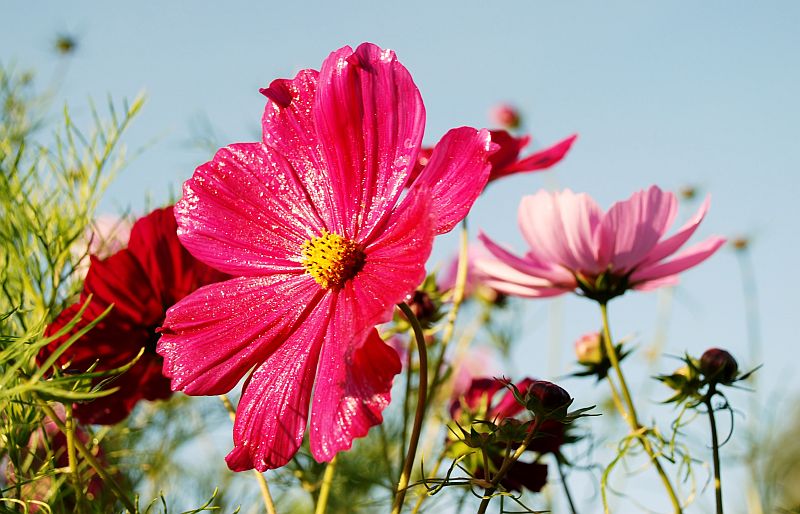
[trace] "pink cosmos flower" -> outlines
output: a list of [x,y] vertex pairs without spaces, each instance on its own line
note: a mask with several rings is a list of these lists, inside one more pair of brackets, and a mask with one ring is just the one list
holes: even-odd
[[293,79],[278,79],[262,92],[268,99],[263,118],[263,142],[234,144],[218,151],[213,160],[197,168],[176,208],[180,240],[198,259],[238,278],[202,288],[173,306],[167,313],[157,350],[164,358],[164,373],[172,379],[172,388],[195,396],[227,393],[248,371],[234,426],[234,447],[226,459],[231,470],[278,468],[290,460],[302,442],[310,415],[310,452],[319,461],[328,461],[382,420],[382,409],[389,403],[392,379],[401,369],[396,352],[381,340],[374,326],[390,319],[393,306],[407,297],[423,279],[434,235],[448,231],[464,217],[487,181],[493,148],[488,131],[464,127],[450,130],[438,144],[423,175],[403,197],[404,185],[417,156],[423,135],[425,112],[419,91],[393,52],[365,42],[354,51],[348,46],[331,53],[319,70],[303,70]]
[[588,297],[603,302],[622,294],[629,288],[647,290],[677,283],[678,274],[702,262],[716,251],[726,240],[721,237],[712,237],[677,254],[678,250],[693,234],[708,210],[710,199],[706,199],[697,213],[671,237],[663,237],[675,219],[678,202],[674,194],[662,191],[655,185],[648,189],[634,193],[630,199],[615,203],[605,214],[587,194],[576,194],[569,190],[558,192],[541,191],[522,200],[519,210],[519,224],[530,249],[523,257],[518,257],[495,243],[482,233],[479,237],[496,259],[478,261],[475,266],[491,277],[486,283],[503,292],[522,297],[543,297],[554,296],[579,289]]

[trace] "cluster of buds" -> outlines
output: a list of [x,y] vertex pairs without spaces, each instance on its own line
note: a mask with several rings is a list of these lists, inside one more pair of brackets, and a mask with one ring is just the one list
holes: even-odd
[[567,433],[568,425],[588,409],[582,409],[573,413],[567,412],[573,400],[564,389],[550,382],[527,378],[517,383],[512,383],[506,379],[481,378],[473,380],[469,390],[451,404],[451,414],[453,418],[448,439],[448,452],[454,459],[458,459],[462,467],[467,470],[476,482],[483,485],[494,476],[508,458],[508,449],[515,450],[526,444],[524,453],[525,460],[516,460],[499,482],[505,490],[516,491],[529,490],[537,493],[547,483],[547,464],[540,462],[543,456],[550,453],[560,456],[560,449],[563,444],[574,442],[576,438]]
[[[584,369],[580,371],[573,373],[572,376],[595,376],[598,382],[605,378],[612,366],[604,341],[603,335],[598,332],[592,332],[582,335],[575,343],[575,353],[577,361]],[[617,358],[620,363],[626,356],[630,354],[630,350],[623,349],[624,342],[620,342],[614,346]]]
[[665,401],[665,403],[681,403],[688,400],[695,405],[699,405],[718,392],[716,388],[720,385],[731,386],[750,377],[755,369],[745,373],[740,373],[737,361],[730,353],[725,350],[717,348],[710,348],[703,353],[699,360],[687,354],[681,359],[685,364],[671,374],[657,376],[656,378],[675,391],[674,395]]

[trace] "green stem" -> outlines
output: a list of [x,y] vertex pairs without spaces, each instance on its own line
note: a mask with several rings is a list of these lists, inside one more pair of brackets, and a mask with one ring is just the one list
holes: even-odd
[[709,390],[705,403],[708,411],[709,416],[712,440],[712,445],[714,472],[714,481],[716,505],[716,514],[723,514],[722,492],[721,481],[721,469],[719,455],[719,444],[715,417],[711,399],[715,392],[712,384]]
[[433,399],[440,385],[441,378],[440,373],[443,368],[447,349],[452,339],[455,332],[455,324],[462,303],[464,299],[464,295],[468,270],[468,237],[467,222],[465,218],[462,222],[462,228],[460,234],[460,243],[459,256],[456,279],[453,294],[453,303],[452,308],[448,314],[448,318],[442,336],[440,348],[433,371],[433,377],[431,382],[429,398]]
[[[610,325],[608,317],[607,306],[606,302],[600,302],[600,306],[604,331],[603,338],[607,354],[617,376],[622,396],[627,406],[627,410],[623,409],[619,412],[628,423],[632,432],[636,435],[643,448],[650,458],[666,490],[673,507],[674,513],[679,514],[683,512],[680,502],[668,477],[651,445],[646,432],[639,423],[630,392],[623,374],[610,331]],[[618,411],[622,403],[617,403]]]
[[[493,496],[492,495],[496,490],[498,485],[506,475],[510,469],[524,453],[531,442],[538,433],[538,427],[534,425],[526,436],[522,443],[510,457],[505,459],[499,470],[492,479],[490,483],[490,487],[487,487],[479,508],[477,514],[485,514],[487,508]],[[488,475],[488,467],[486,472]]]
[[557,465],[557,469],[562,483],[565,494],[567,500],[572,514],[578,514],[573,500],[571,494],[563,469],[562,458],[560,454],[554,455]]
[[315,514],[323,514],[325,513],[333,479],[335,473],[336,463],[336,456],[327,465],[324,474],[319,496],[315,510]]
[[427,397],[428,373],[427,352],[423,330],[418,319],[406,303],[399,303],[398,306],[405,315],[412,327],[415,335],[419,356],[419,379],[418,398],[414,422],[408,446],[408,451],[398,483],[392,514],[399,514],[402,509],[414,462],[422,425],[425,414],[425,408]]
[[[75,448],[101,478],[104,483],[108,484],[121,503],[123,504],[130,514],[133,514],[138,511],[134,504],[131,500],[117,483],[108,473],[103,466],[90,451],[83,444],[79,439],[75,438],[73,441]],[[46,402],[41,401],[40,406],[43,412],[54,422],[61,432],[66,435],[68,431],[66,426],[52,409]]]
[[[435,464],[433,469],[430,474],[430,478],[435,478],[437,474],[446,455],[446,450],[443,450],[440,454]],[[418,498],[413,510],[411,514],[418,514],[421,507],[426,498],[428,498],[429,494],[421,494]]]
[[65,416],[66,440],[68,461],[70,472],[75,490],[77,503],[80,505],[82,501],[82,491],[81,480],[78,468],[77,458],[75,446],[75,421],[73,415],[73,409],[71,403],[64,404]]
[[[276,514],[276,510],[266,477],[259,471],[253,468],[252,472],[258,482],[265,508],[268,514]],[[228,397],[224,394],[219,396],[219,398],[225,407],[232,422],[235,422],[236,410]]]

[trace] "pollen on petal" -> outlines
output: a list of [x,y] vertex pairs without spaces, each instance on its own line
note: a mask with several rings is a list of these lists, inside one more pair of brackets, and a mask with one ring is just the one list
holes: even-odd
[[364,266],[366,256],[358,243],[334,233],[323,230],[321,235],[312,239],[305,241],[302,246],[303,259],[302,263],[305,269],[324,290],[332,288],[339,289],[349,280],[353,278]]

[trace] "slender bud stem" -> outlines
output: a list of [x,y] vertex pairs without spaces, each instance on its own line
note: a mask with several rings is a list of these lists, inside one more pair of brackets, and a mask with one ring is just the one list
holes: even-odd
[[714,409],[711,400],[715,392],[713,384],[711,385],[705,401],[709,416],[712,440],[712,445],[714,472],[714,481],[716,504],[716,514],[723,514],[723,506],[721,480],[721,469],[719,455],[719,444]]
[[399,514],[402,510],[415,458],[425,412],[425,407],[427,399],[428,372],[427,353],[423,329],[410,307],[404,303],[399,303],[398,306],[405,315],[412,327],[415,335],[419,356],[419,386],[415,417],[409,442],[409,447],[397,488],[393,507],[392,514]]
[[324,514],[326,510],[327,504],[336,467],[336,456],[327,464],[324,474],[319,496],[315,510],[315,514]]
[[571,514],[578,514],[573,500],[570,491],[563,469],[562,460],[561,456],[559,451],[558,455],[554,455],[555,461],[556,459],[557,468],[570,509]]
[[[647,436],[639,422],[629,389],[623,374],[610,331],[610,325],[608,317],[607,306],[606,302],[600,302],[600,306],[604,331],[603,338],[608,357],[617,376],[621,393],[627,407],[627,413],[624,408],[620,413],[630,426],[632,433],[640,433],[637,438],[650,458],[666,490],[673,507],[674,513],[679,514],[683,512],[680,502],[671,483],[656,454]],[[620,403],[617,403],[617,409],[621,407]]]
[[[506,475],[510,469],[524,453],[531,442],[538,433],[538,428],[535,424],[528,433],[522,443],[510,457],[506,458],[498,471],[491,480],[490,487],[486,488],[485,493],[477,514],[485,514],[487,508],[497,487]],[[486,472],[488,475],[488,468]]]
[[[276,510],[267,480],[263,473],[253,468],[252,472],[257,480],[264,504],[266,510],[268,514],[276,514]],[[236,411],[232,403],[228,397],[224,395],[219,395],[219,397],[226,409],[232,422],[235,422]]]

